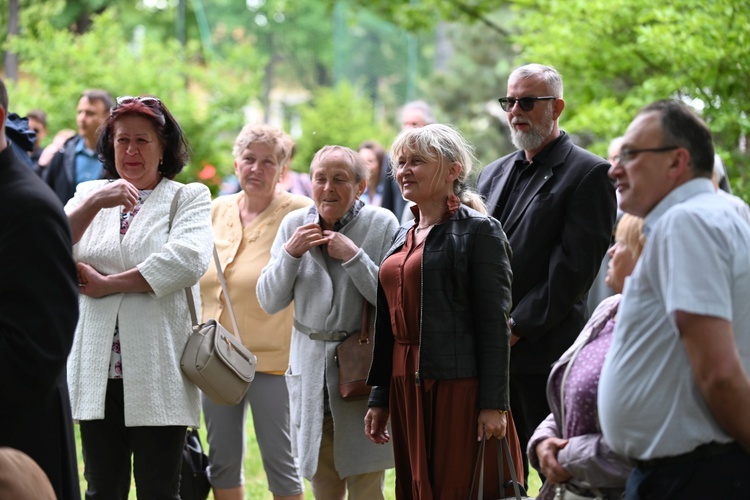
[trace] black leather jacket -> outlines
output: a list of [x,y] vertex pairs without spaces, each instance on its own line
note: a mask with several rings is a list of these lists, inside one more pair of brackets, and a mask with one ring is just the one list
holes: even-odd
[[[447,221],[432,228],[425,241],[422,262],[422,300],[419,365],[416,379],[449,379],[479,377],[479,409],[509,409],[508,381],[509,377],[510,334],[508,317],[511,306],[511,250],[499,221],[462,205]],[[367,384],[375,386],[370,395],[369,406],[387,407],[393,360],[394,340],[388,307],[384,292],[379,281],[373,357]],[[394,237],[394,242],[386,258],[404,245],[408,228],[402,226]]]

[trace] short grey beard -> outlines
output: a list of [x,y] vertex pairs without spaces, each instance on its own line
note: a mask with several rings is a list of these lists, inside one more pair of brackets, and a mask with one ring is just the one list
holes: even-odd
[[[531,127],[526,133],[515,129],[510,121],[508,122],[511,134],[511,141],[516,148],[525,151],[534,151],[540,148],[554,127],[553,110],[552,106],[549,106],[545,112],[540,123]],[[548,130],[544,131],[540,130],[549,123]]]
[[533,128],[526,132],[524,132],[517,130],[511,125],[511,140],[513,144],[517,149],[525,151],[532,151],[538,149],[543,144],[545,137],[540,131],[535,128]]

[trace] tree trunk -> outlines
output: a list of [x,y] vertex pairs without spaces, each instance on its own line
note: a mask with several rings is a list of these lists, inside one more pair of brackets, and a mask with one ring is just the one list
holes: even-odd
[[[8,40],[19,34],[19,17],[20,9],[19,0],[9,0],[9,13]],[[4,73],[6,78],[16,82],[18,78],[18,59],[16,54],[6,51],[4,58]]]

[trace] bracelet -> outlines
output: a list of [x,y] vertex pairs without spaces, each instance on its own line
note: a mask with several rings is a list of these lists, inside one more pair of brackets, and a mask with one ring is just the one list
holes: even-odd
[[506,415],[508,412],[508,410],[502,410],[498,409],[495,411],[497,411],[502,415]]

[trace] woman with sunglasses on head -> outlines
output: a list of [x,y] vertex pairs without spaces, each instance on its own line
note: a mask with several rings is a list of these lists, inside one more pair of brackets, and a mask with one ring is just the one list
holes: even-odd
[[[199,297],[197,283],[209,265],[212,250],[211,199],[207,187],[196,184],[185,186],[172,180],[188,161],[188,149],[182,130],[164,104],[156,97],[120,97],[100,130],[96,152],[112,180],[100,180],[81,183],[65,208],[71,225],[80,286],[80,317],[67,367],[73,417],[80,422],[87,499],[128,499],[132,471],[139,499],[178,499],[182,456],[186,427],[199,425],[200,407],[199,390],[182,375],[179,363],[191,324],[184,288],[194,287],[193,296]],[[170,208],[177,195],[177,208],[170,228]]]

